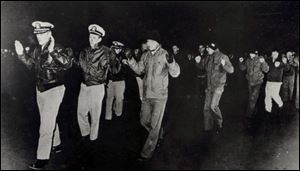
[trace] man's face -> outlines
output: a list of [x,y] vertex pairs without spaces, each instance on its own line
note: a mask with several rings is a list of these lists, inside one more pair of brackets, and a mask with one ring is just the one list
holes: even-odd
[[273,51],[272,54],[272,58],[277,59],[279,54],[277,51]]
[[120,48],[116,48],[114,49],[116,53],[117,54],[118,54],[123,50]]
[[89,42],[91,47],[93,47],[100,42],[101,42],[102,38],[100,36],[93,34],[89,34]]
[[209,47],[206,48],[206,49],[209,55],[212,55],[214,52],[214,50]]
[[179,52],[179,48],[175,45],[173,46],[172,47],[173,53],[176,54]]
[[189,61],[190,60],[192,59],[192,55],[190,54],[187,55]]
[[199,49],[198,49],[200,53],[203,53],[205,49],[206,48],[202,45],[199,45]]
[[254,58],[256,55],[253,53],[251,53],[249,54],[251,58]]
[[138,55],[140,50],[139,49],[135,49],[134,52],[135,55],[137,56]]
[[132,49],[126,48],[124,53],[126,57],[132,56],[131,55],[131,50]]
[[148,43],[143,43],[141,49],[142,47],[142,51],[146,51],[148,49],[147,44]]
[[287,55],[288,60],[292,60],[294,57],[292,53],[293,52],[287,52],[286,57]]
[[44,45],[49,41],[52,34],[50,31],[46,31],[48,32],[42,33],[36,34],[36,35],[39,45],[42,45],[40,46]]
[[148,38],[146,45],[147,43],[147,47],[150,51],[154,51],[158,46],[159,45],[157,41],[149,39]]

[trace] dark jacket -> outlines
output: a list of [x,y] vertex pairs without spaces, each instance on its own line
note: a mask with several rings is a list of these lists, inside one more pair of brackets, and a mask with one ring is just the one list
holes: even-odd
[[[283,72],[288,70],[288,69],[287,65],[282,63],[282,62],[278,60],[280,59],[276,59],[273,63],[272,57],[270,57],[272,58],[267,61],[270,69],[269,70],[268,74],[267,75],[267,81],[272,82],[282,82],[283,76]],[[275,63],[276,61],[280,62],[280,63],[279,67],[275,67]]]
[[[207,88],[213,90],[217,88],[225,85],[226,81],[226,74],[229,73],[233,73],[234,71],[234,69],[227,55],[224,54],[218,50],[216,50],[212,55],[208,55],[205,59],[200,61],[200,63],[196,64],[197,67],[201,69],[205,68],[207,75]],[[221,59],[224,59],[226,62],[224,66],[222,66],[221,61]]]
[[122,60],[125,59],[124,53],[120,52],[122,53],[116,54],[112,49],[110,57],[110,62],[108,74],[108,80],[117,81],[121,81],[125,80],[126,73],[125,72],[125,68],[123,67],[127,67],[122,64]]
[[[204,68],[201,69],[199,68],[198,67],[196,71],[198,72],[196,73],[198,78],[205,78],[206,76],[206,72]],[[199,53],[198,55],[200,56],[202,60],[205,60],[207,56],[207,53],[201,53],[203,54]]]
[[263,83],[264,79],[264,73],[266,73],[269,71],[269,67],[267,63],[265,62],[261,63],[259,60],[260,58],[264,58],[262,57],[257,56],[253,58],[254,59],[250,58],[246,59],[244,62],[240,62],[239,65],[239,66],[241,70],[247,70],[246,77],[248,81],[249,85],[253,86],[256,85]]
[[103,45],[98,45],[94,50],[90,47],[89,47],[80,52],[79,58],[79,62],[75,62],[83,71],[83,79],[84,77],[83,83],[87,85],[87,86],[98,85],[106,82],[107,77],[107,73],[108,71],[109,61],[110,49],[107,47]]
[[287,64],[287,67],[283,74],[284,78],[285,77],[291,76],[294,77],[297,70],[298,65],[296,65],[298,64],[293,61],[295,60],[289,60]]
[[[56,44],[53,52],[49,53],[48,49],[49,43],[48,41],[47,45],[45,45],[44,49],[41,49],[41,46],[36,47],[30,55],[23,53],[23,55],[18,55],[18,57],[29,69],[33,68],[35,69],[36,77],[36,84],[39,91],[43,92],[50,89],[64,84],[64,77],[65,73],[64,71],[68,69],[72,66],[71,63],[71,58],[70,53],[71,55],[71,49],[66,49],[61,46]],[[48,60],[49,57],[52,57],[52,61]]]

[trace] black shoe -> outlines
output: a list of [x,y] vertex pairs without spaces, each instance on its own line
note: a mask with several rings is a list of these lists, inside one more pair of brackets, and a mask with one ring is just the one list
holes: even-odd
[[56,146],[53,146],[51,152],[51,153],[56,154],[60,153],[61,151],[62,153],[62,146],[60,145]]
[[29,168],[33,170],[40,170],[44,169],[47,164],[48,164],[48,160],[37,160],[35,163],[30,165]]

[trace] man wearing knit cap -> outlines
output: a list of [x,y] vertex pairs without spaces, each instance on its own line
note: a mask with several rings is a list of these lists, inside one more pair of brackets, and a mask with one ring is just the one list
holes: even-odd
[[146,35],[148,51],[142,54],[141,60],[137,63],[131,55],[127,56],[129,66],[138,74],[145,73],[143,80],[143,96],[141,109],[140,118],[141,123],[145,129],[149,132],[148,137],[143,147],[139,160],[141,161],[146,160],[151,158],[155,149],[159,137],[159,133],[164,113],[166,103],[168,96],[168,80],[169,74],[173,77],[178,77],[180,73],[179,65],[175,62],[174,58],[170,56],[166,50],[161,47],[160,43],[160,36],[158,31],[151,31]]
[[197,67],[201,69],[205,69],[207,73],[207,85],[205,101],[204,110],[204,131],[212,131],[216,123],[217,134],[222,130],[223,124],[223,118],[220,110],[218,105],[222,95],[226,81],[226,73],[233,73],[234,69],[227,55],[220,52],[215,43],[212,43],[207,46],[207,49],[208,55],[203,61],[200,56],[195,57]]
[[23,46],[20,41],[16,40],[15,43],[15,48],[19,59],[30,69],[34,69],[36,72],[37,83],[36,84],[36,94],[40,117],[40,121],[39,138],[37,152],[37,161],[29,166],[32,169],[43,169],[48,163],[51,151],[57,153],[61,151],[60,142],[61,144],[59,129],[56,120],[59,108],[63,98],[65,90],[64,81],[64,71],[71,67],[71,56],[68,50],[57,44],[52,35],[52,30],[55,26],[48,22],[36,21],[32,23],[39,46],[34,49],[31,54],[25,53]]

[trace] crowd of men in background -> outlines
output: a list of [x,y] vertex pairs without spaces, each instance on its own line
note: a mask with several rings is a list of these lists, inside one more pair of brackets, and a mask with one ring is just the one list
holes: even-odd
[[[117,118],[123,114],[124,94],[126,88],[125,79],[126,75],[133,73],[138,85],[140,99],[142,103],[140,114],[141,125],[147,130],[149,134],[138,160],[143,161],[151,158],[156,147],[159,137],[163,131],[161,127],[166,107],[166,112],[172,112],[172,106],[177,104],[166,104],[173,99],[178,99],[182,101],[189,100],[195,95],[199,97],[195,103],[195,107],[204,101],[204,131],[212,131],[218,134],[222,133],[223,125],[223,117],[219,105],[226,84],[227,74],[241,71],[245,71],[248,84],[249,97],[247,110],[245,114],[245,126],[251,128],[256,109],[257,101],[263,87],[265,91],[265,110],[267,115],[278,115],[279,120],[284,120],[284,113],[288,108],[295,107],[299,110],[299,56],[292,51],[278,53],[278,49],[274,49],[270,56],[261,54],[255,49],[251,49],[246,56],[239,57],[237,66],[233,66],[231,62],[233,56],[228,56],[224,54],[217,44],[213,42],[206,45],[200,44],[197,53],[183,53],[179,46],[174,44],[169,52],[163,48],[158,30],[150,31],[145,37],[145,41],[141,46],[134,49],[129,47],[120,40],[113,41],[110,47],[103,45],[102,40],[105,35],[105,30],[97,24],[93,24],[88,27],[90,45],[76,56],[71,48],[65,48],[55,43],[51,30],[55,26],[50,23],[37,21],[32,23],[39,45],[35,49],[24,48],[20,41],[15,41],[15,51],[1,49],[1,58],[9,55],[16,56],[29,68],[35,70],[37,81],[36,85],[37,101],[41,118],[39,142],[37,152],[37,161],[29,167],[33,169],[42,169],[47,165],[51,152],[57,152],[61,151],[58,125],[56,123],[57,114],[65,92],[64,81],[64,72],[73,66],[81,69],[83,78],[78,99],[77,118],[83,142],[88,142],[90,146],[98,138],[102,101],[106,99],[105,119],[110,120]],[[275,111],[271,101],[274,100],[278,106]],[[87,115],[90,114],[91,120],[90,122]]]

